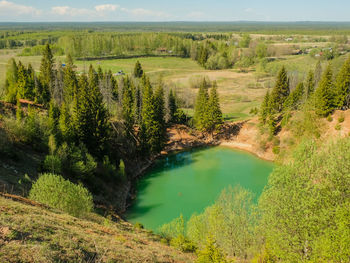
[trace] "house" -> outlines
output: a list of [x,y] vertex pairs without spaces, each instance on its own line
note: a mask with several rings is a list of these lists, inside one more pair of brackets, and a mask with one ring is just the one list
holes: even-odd
[[116,73],[112,75],[114,75],[115,76],[119,76],[124,75],[126,74],[122,71],[124,70],[121,70]]
[[169,51],[165,48],[159,48],[158,47],[157,52],[162,53],[166,53]]

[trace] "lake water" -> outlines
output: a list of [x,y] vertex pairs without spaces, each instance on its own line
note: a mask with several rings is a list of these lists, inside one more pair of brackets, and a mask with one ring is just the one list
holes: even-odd
[[133,223],[140,222],[148,229],[156,231],[162,224],[167,223],[181,214],[187,219],[195,212],[200,213],[208,206],[214,203],[222,190],[229,185],[234,186],[238,184],[254,193],[257,200],[268,180],[268,176],[271,172],[273,168],[273,164],[259,159],[254,156],[244,152],[222,147],[212,147],[203,149],[180,153],[168,156],[163,159],[157,161],[155,165],[137,184],[137,198],[132,206],[127,212],[126,216],[129,221]]

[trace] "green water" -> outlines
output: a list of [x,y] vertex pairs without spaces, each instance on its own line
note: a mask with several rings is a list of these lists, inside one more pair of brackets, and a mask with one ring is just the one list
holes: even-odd
[[268,176],[272,170],[273,164],[269,162],[263,161],[247,153],[222,147],[213,147],[200,150],[194,150],[190,152],[185,152],[170,156],[158,161],[148,174],[144,178],[140,180],[137,186],[137,198],[132,206],[128,211],[126,215],[127,219],[133,223],[140,222],[148,229],[157,230],[162,224],[167,223],[182,213],[187,220],[194,212],[202,212],[204,208],[212,204],[224,188],[230,185],[234,186],[238,184],[254,193],[257,200],[268,180]]

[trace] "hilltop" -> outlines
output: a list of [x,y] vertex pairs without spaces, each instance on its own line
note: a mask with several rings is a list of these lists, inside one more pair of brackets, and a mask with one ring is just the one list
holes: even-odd
[[94,214],[90,214],[84,219],[79,219],[23,198],[12,196],[16,201],[0,196],[0,262],[124,262],[190,262],[194,259],[192,254],[185,254],[160,242],[160,238],[148,231],[136,228],[128,223],[116,218],[117,222]]

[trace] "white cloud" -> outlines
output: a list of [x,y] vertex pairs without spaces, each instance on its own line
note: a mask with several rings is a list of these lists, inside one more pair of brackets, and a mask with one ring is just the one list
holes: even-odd
[[10,15],[15,16],[24,15],[39,16],[42,12],[42,11],[33,7],[29,6],[22,5],[11,2],[5,0],[1,0],[3,1],[0,1],[0,16],[8,16]]
[[56,15],[65,16],[70,16],[72,17],[84,15],[94,15],[94,11],[92,10],[87,9],[83,8],[74,8],[67,6],[56,6],[51,8],[51,12]]
[[166,18],[170,18],[171,16],[171,15],[164,12],[159,11],[155,11],[142,8],[130,9],[125,8],[121,8],[120,10],[127,13],[132,14],[132,15],[140,18],[149,17]]
[[251,8],[246,8],[244,11],[248,13],[251,13],[255,11]]
[[99,5],[95,6],[95,10],[98,12],[111,11],[115,11],[120,7],[117,5],[109,4],[105,4],[103,5]]

